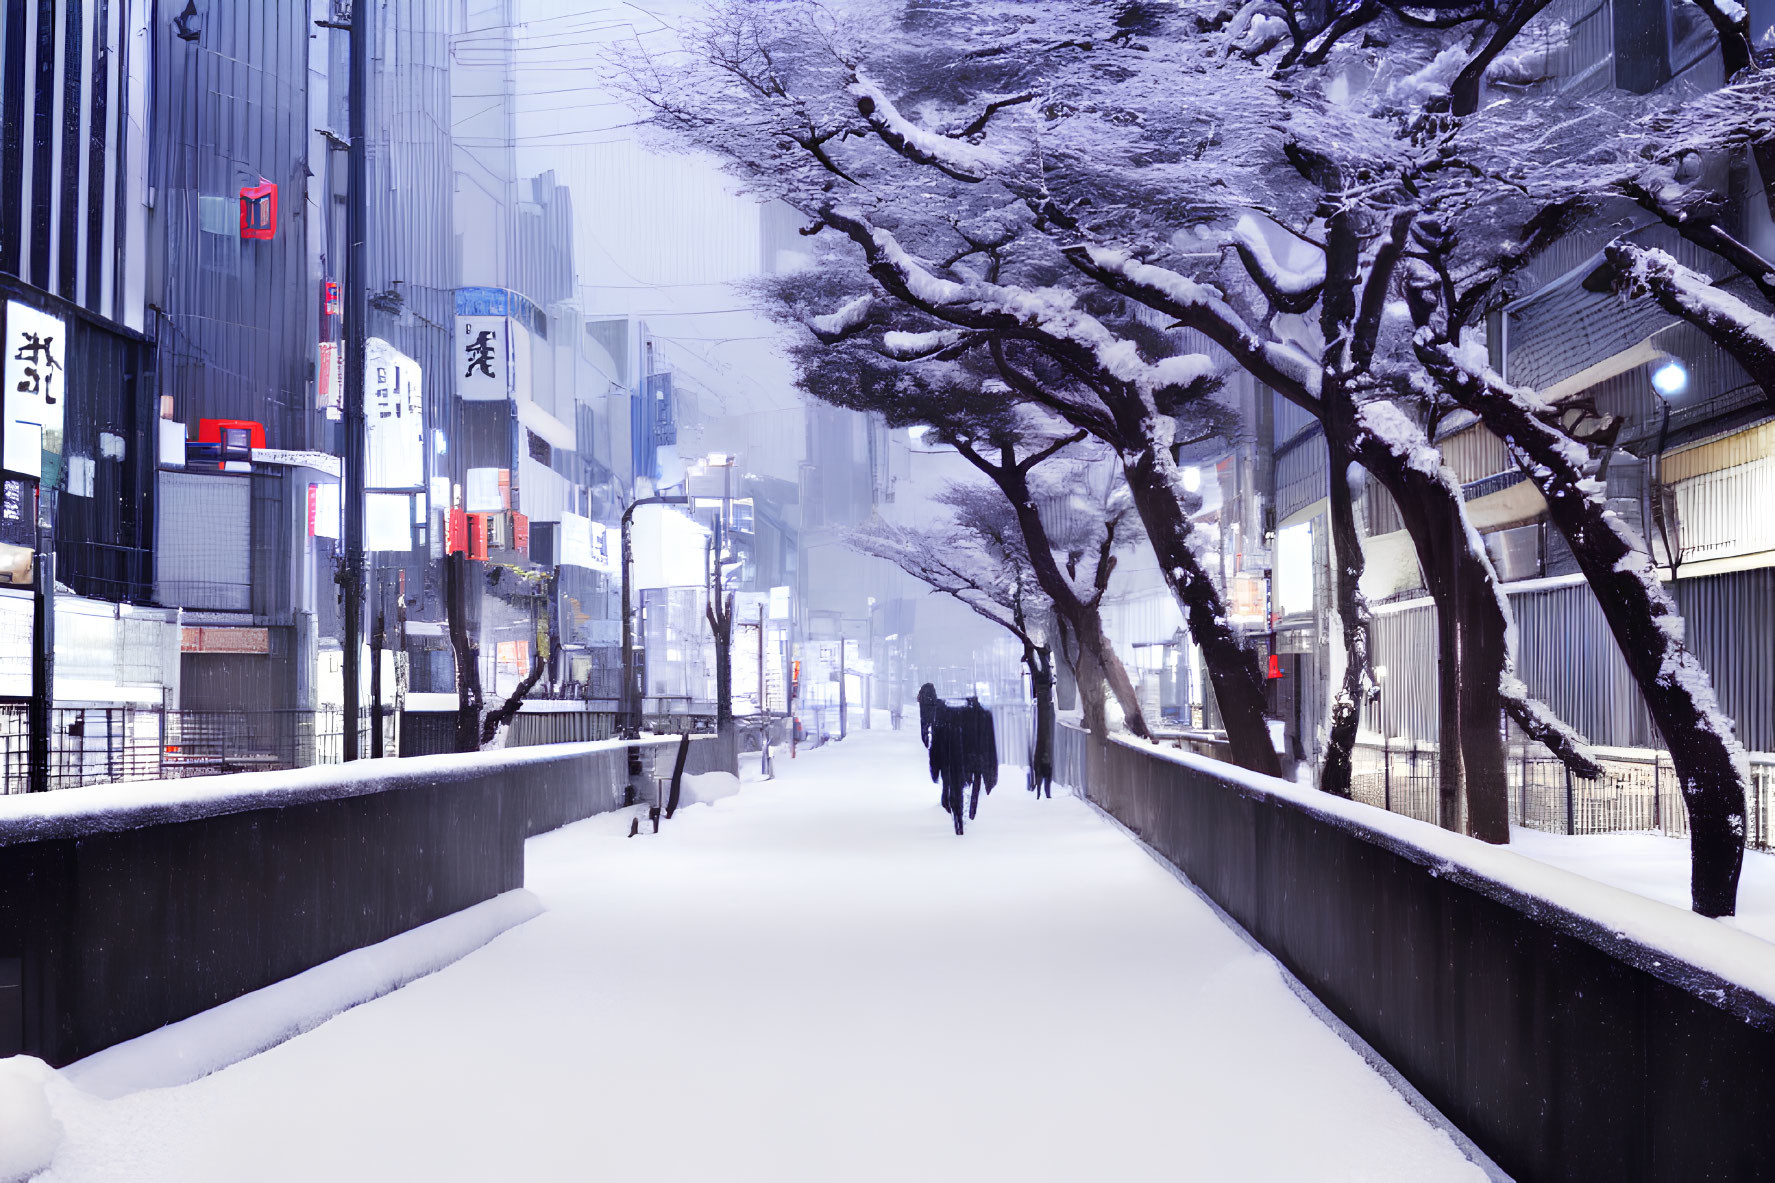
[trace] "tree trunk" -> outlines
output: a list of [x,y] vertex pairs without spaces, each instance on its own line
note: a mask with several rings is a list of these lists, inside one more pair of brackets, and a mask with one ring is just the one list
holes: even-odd
[[1053,661],[1051,651],[1045,647],[1025,646],[1025,660],[1031,672],[1031,684],[1034,713],[1033,732],[1029,769],[1029,787],[1040,796],[1050,796],[1053,775],[1055,714]]
[[1465,371],[1447,347],[1424,358],[1458,399],[1480,414],[1536,466],[1533,476],[1546,502],[1549,518],[1565,537],[1600,606],[1658,730],[1669,749],[1690,819],[1692,909],[1706,916],[1733,915],[1743,858],[1748,767],[1729,720],[1719,709],[1707,674],[1684,644],[1681,613],[1660,582],[1644,541],[1607,507],[1606,493],[1585,477],[1586,451],[1533,412],[1540,403],[1490,375]]
[[718,734],[725,735],[732,731],[734,724],[732,701],[731,641],[718,639],[715,646],[717,666],[716,673],[716,724]]
[[1354,456],[1347,425],[1326,423],[1328,454],[1328,515],[1330,520],[1333,581],[1345,658],[1343,681],[1332,697],[1326,748],[1321,769],[1319,788],[1336,796],[1351,797],[1353,773],[1353,749],[1369,684],[1370,632],[1368,608],[1359,586],[1365,564],[1347,473]]
[[470,752],[479,750],[481,713],[484,700],[479,671],[479,646],[471,631],[468,618],[469,582],[472,574],[468,559],[462,553],[451,553],[444,559],[445,604],[448,629],[455,661],[458,698],[458,708],[455,729],[455,751]]
[[1106,684],[1101,665],[1099,653],[1082,644],[1076,644],[1071,661],[1084,724],[1091,735],[1098,740],[1107,738],[1108,733]]
[[[1096,700],[1099,720],[1105,720],[1102,685],[1105,680],[1122,710],[1128,730],[1143,739],[1151,736],[1134,688],[1124,666],[1104,632],[1096,599],[1085,601],[1053,557],[1053,547],[1029,489],[1026,469],[1017,463],[1007,447],[1003,454],[1004,463],[994,466],[973,453],[967,458],[996,482],[1013,507],[1037,583],[1081,650],[1089,650],[1097,676],[1088,690],[1081,667],[1075,662],[1074,670],[1086,700],[1087,721],[1089,725],[1092,697]],[[1101,556],[1099,570],[1107,580],[1102,564],[1113,561],[1107,553]]]
[[1438,477],[1408,465],[1382,443],[1373,440],[1360,446],[1362,464],[1394,497],[1425,574],[1427,589],[1436,605],[1438,638],[1440,825],[1495,843],[1508,843],[1508,796],[1499,686],[1507,657],[1507,624],[1488,565],[1472,549],[1464,508],[1456,491]]
[[1194,528],[1172,481],[1175,467],[1165,442],[1150,439],[1147,447],[1131,460],[1124,456],[1123,467],[1135,505],[1168,583],[1182,608],[1192,636],[1202,654],[1222,715],[1233,763],[1272,776],[1281,775],[1280,761],[1271,741],[1265,715],[1264,679],[1256,655],[1242,646],[1226,618],[1224,604],[1207,571],[1202,568],[1190,543]]
[[1080,647],[1090,651],[1093,664],[1098,672],[1096,696],[1103,705],[1103,686],[1113,695],[1122,711],[1127,729],[1139,738],[1150,738],[1150,732],[1135,688],[1122,661],[1103,630],[1100,614],[1093,605],[1078,605],[1071,615],[1074,634]]

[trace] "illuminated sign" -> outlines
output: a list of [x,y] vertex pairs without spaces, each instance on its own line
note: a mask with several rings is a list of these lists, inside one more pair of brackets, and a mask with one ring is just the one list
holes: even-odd
[[365,383],[366,448],[367,488],[421,490],[425,485],[425,463],[421,368],[416,362],[377,337],[366,340]]
[[66,386],[64,322],[19,302],[8,301],[6,309],[4,379],[4,429],[0,460],[7,471],[35,478],[43,477],[43,453],[61,456]]
[[274,238],[277,210],[277,185],[261,178],[259,185],[243,187],[239,192],[240,210],[240,236],[244,239],[269,240]]

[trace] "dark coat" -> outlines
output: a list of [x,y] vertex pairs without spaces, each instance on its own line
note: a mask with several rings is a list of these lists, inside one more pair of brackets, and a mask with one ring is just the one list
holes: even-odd
[[928,749],[932,742],[932,729],[937,709],[941,704],[933,684],[927,682],[921,686],[916,697],[919,708],[921,736],[921,741]]

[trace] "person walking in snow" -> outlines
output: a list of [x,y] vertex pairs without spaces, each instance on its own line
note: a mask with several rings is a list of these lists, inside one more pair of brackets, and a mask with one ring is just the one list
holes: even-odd
[[932,683],[927,682],[920,687],[916,697],[919,708],[921,733],[921,741],[926,748],[930,748],[932,741],[932,727],[940,701]]
[[962,710],[966,766],[965,773],[971,792],[968,813],[969,820],[975,819],[982,787],[989,794],[997,782],[998,764],[994,723],[991,713],[982,706],[977,697],[970,696]]
[[951,707],[939,700],[931,705],[929,733],[929,768],[932,781],[941,785],[941,801],[943,809],[952,816],[955,833],[960,836],[964,831],[963,803],[966,797],[968,761],[966,753],[966,722],[963,709]]
[[942,806],[952,817],[957,835],[964,834],[965,820],[975,820],[982,788],[989,794],[997,782],[998,766],[994,726],[991,714],[971,696],[963,706],[951,706],[939,700],[932,705],[929,733],[929,769],[932,781],[942,786]]

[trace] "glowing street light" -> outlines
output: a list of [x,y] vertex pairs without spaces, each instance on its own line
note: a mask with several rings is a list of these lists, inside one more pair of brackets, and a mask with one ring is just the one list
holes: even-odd
[[1680,396],[1687,390],[1689,383],[1689,374],[1683,363],[1675,358],[1670,358],[1651,375],[1651,381],[1654,388],[1661,397],[1668,399]]

